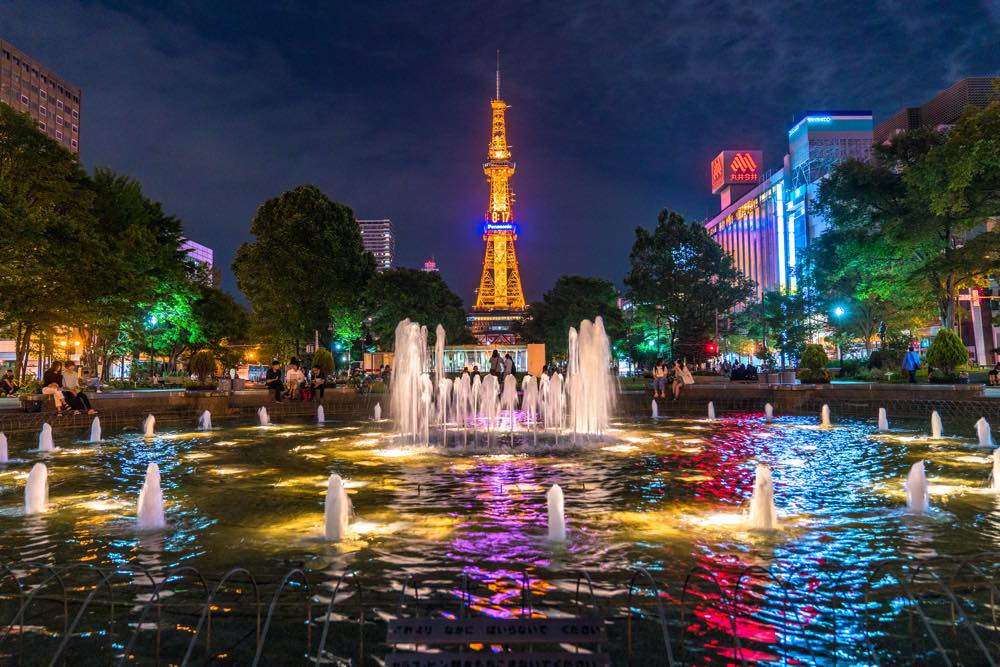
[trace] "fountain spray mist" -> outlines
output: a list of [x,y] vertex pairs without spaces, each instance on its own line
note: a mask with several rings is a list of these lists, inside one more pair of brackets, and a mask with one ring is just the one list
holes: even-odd
[[317,423],[321,424],[325,423],[325,411],[324,406],[321,404],[317,406],[316,417]]
[[325,502],[325,536],[327,540],[337,542],[342,541],[348,535],[351,506],[342,478],[336,474],[331,474],[328,480],[328,487]]
[[54,447],[51,425],[47,423],[44,423],[39,434],[39,451],[53,451]]
[[102,438],[102,430],[100,421],[99,417],[95,416],[92,422],[89,443],[97,443],[101,442]]
[[208,431],[212,430],[212,425],[211,414],[209,410],[204,410],[199,419],[199,430]]
[[564,499],[563,491],[559,485],[555,484],[546,492],[548,525],[548,539],[554,541],[565,541],[566,537]]
[[151,413],[144,419],[143,425],[144,437],[150,438],[154,436],[155,428],[155,418]]
[[716,421],[716,415],[714,406],[714,402],[709,401],[707,409],[707,417],[709,421]]
[[0,432],[0,464],[5,464],[9,461],[8,450],[8,442],[6,437],[4,433]]
[[830,410],[828,404],[823,404],[821,411],[821,427],[831,427]]
[[992,457],[992,471],[990,488],[995,491],[1000,491],[1000,448],[994,450]]
[[265,406],[261,406],[257,412],[258,416],[259,426],[268,426],[271,424],[268,412]]
[[980,418],[976,423],[976,429],[979,446],[988,447],[993,444],[993,440],[990,426],[985,418]]
[[770,403],[766,403],[764,407],[765,419],[766,423],[771,423],[773,420],[773,407]]
[[596,317],[594,321],[584,320],[580,323],[579,333],[571,327],[568,336],[568,359],[566,385],[570,417],[574,433],[601,435],[608,429],[609,415],[615,403],[615,383],[611,373],[611,362],[610,343],[601,317]]
[[909,511],[913,513],[925,513],[929,507],[929,501],[928,484],[925,471],[925,465],[923,461],[918,461],[912,465],[907,477],[906,484],[907,506]]
[[47,511],[48,501],[48,494],[47,467],[41,463],[35,463],[28,476],[25,489],[25,514],[30,515],[43,513]]
[[160,473],[157,463],[149,463],[146,470],[144,482],[140,492],[137,504],[137,527],[141,530],[159,530],[166,526],[164,514],[164,505]]
[[934,439],[941,439],[943,433],[942,424],[940,416],[936,410],[932,411],[931,420],[931,437]]
[[774,492],[771,471],[766,465],[758,464],[755,471],[755,479],[747,519],[747,524],[749,528],[757,530],[774,530],[778,528],[777,510],[774,501]]
[[884,407],[880,407],[878,415],[878,430],[881,434],[889,431],[887,416],[887,412]]

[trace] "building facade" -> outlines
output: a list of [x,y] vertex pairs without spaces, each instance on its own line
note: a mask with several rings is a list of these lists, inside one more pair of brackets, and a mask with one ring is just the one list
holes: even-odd
[[798,287],[799,261],[802,251],[826,229],[826,222],[815,209],[819,184],[835,164],[848,158],[870,159],[873,130],[872,114],[868,111],[815,111],[803,114],[788,130],[788,151],[780,169],[764,172],[762,151],[741,149],[722,151],[711,163],[712,192],[720,195],[721,211],[704,222],[707,231],[730,255],[741,272],[755,283],[758,299],[767,291],[795,292]]
[[42,131],[74,153],[79,153],[81,118],[81,90],[53,72],[5,40],[0,39],[0,101],[19,111],[28,113]]
[[210,285],[214,285],[217,281],[214,266],[214,253],[213,249],[198,243],[189,239],[183,239],[180,248],[185,253],[187,257],[204,270]]
[[364,249],[372,254],[376,263],[376,270],[380,272],[393,268],[395,259],[395,237],[392,222],[388,219],[379,219],[377,220],[357,220],[362,238]]

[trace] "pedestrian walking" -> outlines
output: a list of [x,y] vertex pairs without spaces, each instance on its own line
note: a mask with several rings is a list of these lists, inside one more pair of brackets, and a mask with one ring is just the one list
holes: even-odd
[[912,345],[910,345],[902,363],[902,368],[908,373],[909,383],[914,384],[916,383],[916,372],[920,367],[920,357]]

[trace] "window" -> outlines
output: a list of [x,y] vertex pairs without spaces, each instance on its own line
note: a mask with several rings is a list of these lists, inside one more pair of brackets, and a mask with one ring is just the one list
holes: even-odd
[[72,147],[77,148],[78,146],[78,142],[76,139],[72,139],[71,142]]
[[78,126],[75,124],[73,124],[72,127],[72,131],[74,134],[78,133]]
[[63,134],[61,130],[56,130],[56,137],[58,140],[62,140],[63,138]]
[[78,110],[74,109],[72,111],[73,118],[75,119],[79,118]]
[[22,94],[20,97],[22,105],[28,105],[29,101],[27,96]]
[[44,122],[38,121],[37,124],[39,128],[40,129],[44,131],[46,128],[46,126]]
[[64,107],[62,100],[57,100],[56,104],[58,109],[62,110]]
[[39,111],[42,116],[47,116],[47,109],[45,106],[39,105]]
[[58,126],[62,126],[64,124],[63,119],[63,117],[59,115],[56,115],[56,123]]

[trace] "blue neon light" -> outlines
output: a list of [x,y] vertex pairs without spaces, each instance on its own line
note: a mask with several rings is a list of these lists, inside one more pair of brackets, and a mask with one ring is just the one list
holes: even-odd
[[484,232],[487,231],[511,231],[517,233],[516,225],[512,223],[486,223],[483,227]]

